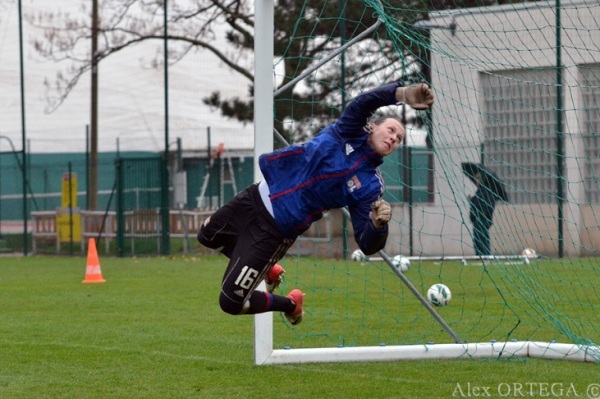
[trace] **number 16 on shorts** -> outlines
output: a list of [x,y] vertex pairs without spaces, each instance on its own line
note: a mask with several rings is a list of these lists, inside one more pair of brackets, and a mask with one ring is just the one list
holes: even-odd
[[249,289],[254,286],[255,281],[259,274],[257,270],[247,267],[249,266],[244,266],[241,271],[239,275],[235,281],[234,284],[239,286],[244,289]]

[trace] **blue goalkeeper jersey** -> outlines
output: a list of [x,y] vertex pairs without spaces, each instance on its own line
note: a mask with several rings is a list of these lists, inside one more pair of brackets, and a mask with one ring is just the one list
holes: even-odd
[[311,223],[321,218],[324,211],[347,206],[350,213],[356,242],[362,251],[368,255],[376,252],[384,247],[388,233],[387,225],[381,229],[375,228],[370,219],[371,204],[381,198],[384,188],[383,179],[377,167],[383,163],[383,158],[372,149],[368,142],[368,120],[379,107],[396,104],[395,89],[403,84],[398,82],[386,85],[361,94],[348,105],[337,122],[325,128],[314,138],[301,145],[294,145],[260,156],[259,163],[262,173],[269,187],[275,221],[284,236],[293,237],[300,235],[310,227]]

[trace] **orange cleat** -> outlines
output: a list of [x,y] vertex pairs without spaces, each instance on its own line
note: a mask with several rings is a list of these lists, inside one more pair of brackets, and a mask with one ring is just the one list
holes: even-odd
[[279,287],[283,280],[283,276],[285,272],[282,266],[278,264],[274,264],[269,271],[265,278],[266,288],[269,293],[272,293]]
[[298,289],[294,289],[286,296],[290,299],[295,303],[295,308],[293,312],[289,313],[285,313],[286,319],[293,325],[297,325],[302,321],[303,315],[303,303],[305,294]]

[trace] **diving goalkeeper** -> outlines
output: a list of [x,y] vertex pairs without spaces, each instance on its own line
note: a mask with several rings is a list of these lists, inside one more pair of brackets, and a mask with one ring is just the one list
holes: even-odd
[[[391,207],[382,197],[384,188],[382,176],[378,169],[384,157],[393,153],[404,139],[405,129],[399,120],[393,117],[383,117],[370,120],[376,110],[384,106],[405,103],[418,110],[429,108],[434,102],[433,91],[425,84],[405,87],[400,81],[362,93],[349,103],[337,122],[326,127],[314,138],[301,145],[294,145],[260,156],[259,164],[264,180],[245,189],[207,219],[197,234],[198,241],[206,247],[219,250],[230,259],[223,277],[219,302],[223,311],[232,315],[249,314],[278,311],[283,312],[290,323],[294,326],[302,321],[304,294],[298,289],[293,289],[286,297],[273,293],[280,283],[284,270],[277,263],[300,235],[327,210],[348,207],[357,245],[367,256],[384,248],[388,234],[388,223],[391,218]],[[263,279],[267,282],[267,292],[255,290]]]

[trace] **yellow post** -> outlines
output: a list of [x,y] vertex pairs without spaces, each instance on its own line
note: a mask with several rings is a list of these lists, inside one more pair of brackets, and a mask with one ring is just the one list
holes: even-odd
[[[56,220],[58,235],[60,242],[77,242],[81,241],[81,225],[80,210],[77,206],[77,174],[72,172],[69,179],[69,172],[64,172],[62,179],[62,184],[61,207],[57,209],[56,216]],[[71,238],[71,231],[73,236]]]

